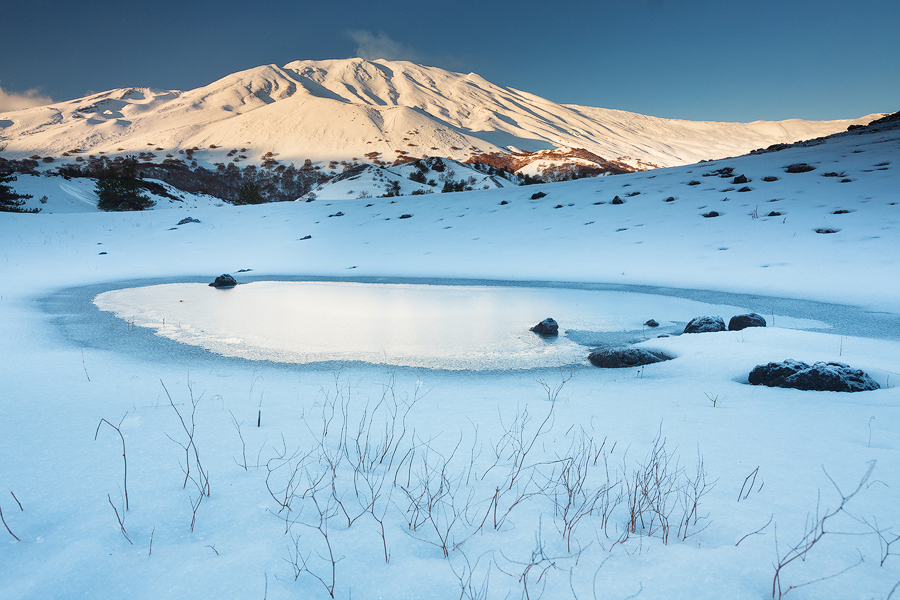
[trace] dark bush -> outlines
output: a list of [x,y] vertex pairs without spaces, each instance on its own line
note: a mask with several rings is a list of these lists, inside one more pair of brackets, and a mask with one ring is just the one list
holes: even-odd
[[805,163],[795,163],[797,164],[792,164],[784,168],[786,173],[801,173],[813,171],[815,167]]
[[95,189],[98,196],[98,208],[105,211],[135,211],[144,210],[155,205],[155,202],[141,192],[142,186],[136,174],[137,159],[130,155],[115,165],[110,165],[99,173]]

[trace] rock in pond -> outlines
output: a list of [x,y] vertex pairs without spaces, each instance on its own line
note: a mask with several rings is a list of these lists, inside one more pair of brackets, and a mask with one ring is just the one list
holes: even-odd
[[717,316],[704,316],[692,319],[685,328],[683,333],[696,333],[717,332],[726,330],[725,324],[722,318]]
[[595,366],[603,368],[623,368],[640,366],[669,360],[673,358],[659,351],[648,350],[641,348],[628,347],[624,348],[603,349],[592,352],[588,357],[589,361]]
[[558,323],[552,318],[547,318],[542,321],[533,327],[529,330],[543,336],[558,336]]
[[881,387],[863,371],[838,362],[817,362],[811,366],[801,361],[788,359],[779,363],[774,362],[755,367],[751,372],[748,379],[750,384],[815,391],[855,392],[879,389]]
[[654,328],[659,326],[659,324],[655,319],[650,319],[644,323],[645,326]]
[[237,285],[237,283],[233,276],[229,274],[222,274],[216,278],[214,282],[209,284],[210,287],[221,288],[228,288],[233,287]]
[[733,316],[730,320],[728,326],[728,331],[738,331],[750,327],[767,327],[767,322],[763,317],[755,313],[746,314]]

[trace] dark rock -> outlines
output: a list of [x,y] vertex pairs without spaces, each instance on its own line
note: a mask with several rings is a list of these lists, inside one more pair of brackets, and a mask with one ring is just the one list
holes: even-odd
[[618,205],[624,204],[624,200],[622,200],[619,196],[615,196],[613,200],[612,199],[611,204]]
[[504,200],[500,202],[500,205],[508,205],[509,203],[508,201]]
[[752,188],[748,187],[750,186],[746,186],[739,189],[738,190],[739,193],[742,193],[752,191]]
[[748,380],[751,385],[764,385],[772,387],[786,387],[784,384],[787,378],[805,369],[810,368],[808,364],[791,359],[788,359],[779,363],[772,362],[765,365],[759,365],[754,368],[749,375]]
[[229,274],[222,274],[216,278],[214,282],[209,284],[210,287],[221,288],[228,288],[236,286],[237,284],[236,280]]
[[763,317],[755,313],[750,313],[741,315],[733,316],[730,320],[728,326],[728,331],[737,331],[751,327],[767,327],[767,322]]
[[879,385],[864,372],[843,363],[833,362],[818,362],[811,366],[802,362],[789,359],[779,363],[771,363],[754,367],[748,378],[750,384],[815,391],[855,392],[879,389]]
[[534,193],[531,197],[532,200],[536,200],[545,197],[547,194],[543,192],[539,191],[539,192]]
[[816,168],[806,163],[795,163],[784,168],[787,173],[799,173],[810,172]]
[[703,213],[702,216],[706,218],[712,218],[720,216],[720,214],[716,211],[711,211],[707,213]]
[[763,181],[766,182],[773,182],[778,180],[780,178],[773,176],[765,176],[767,177],[763,177]]
[[767,216],[769,217],[773,217],[782,216],[782,213],[777,211],[770,211]]
[[542,321],[533,327],[529,330],[543,336],[558,336],[558,323],[552,318],[547,318]]
[[722,318],[717,316],[704,316],[692,319],[685,328],[683,333],[696,333],[717,332],[726,330],[725,324]]
[[410,214],[403,214],[398,218],[401,219],[405,219],[412,218],[412,215]]
[[659,323],[653,319],[650,319],[644,323],[645,326],[652,327],[654,328],[659,326]]
[[629,347],[627,348],[604,349],[593,352],[588,356],[589,361],[595,366],[603,368],[623,368],[640,366],[670,360],[672,357],[658,351],[647,350],[642,348]]
[[675,198],[671,196],[664,201],[667,202],[674,202]]
[[745,184],[750,182],[750,181],[744,174],[737,176],[733,179],[733,184]]
[[195,219],[191,217],[186,217],[177,223],[178,227],[179,226],[190,223],[200,223],[200,219]]
[[836,233],[840,231],[839,229],[827,228],[817,228],[814,232],[821,234],[832,234]]

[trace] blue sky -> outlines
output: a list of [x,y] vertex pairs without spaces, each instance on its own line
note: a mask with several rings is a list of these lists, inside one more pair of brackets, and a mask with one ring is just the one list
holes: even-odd
[[183,0],[35,2],[5,2],[0,13],[0,105],[69,99],[117,87],[144,86],[168,89],[188,89],[204,85],[232,72],[269,63],[282,65],[293,60],[362,57],[409,60],[461,72],[475,72],[495,83],[520,89],[560,102],[620,109],[663,117],[721,121],[846,118],[900,110],[900,2],[893,0],[676,1],[672,0],[519,1],[391,2]]

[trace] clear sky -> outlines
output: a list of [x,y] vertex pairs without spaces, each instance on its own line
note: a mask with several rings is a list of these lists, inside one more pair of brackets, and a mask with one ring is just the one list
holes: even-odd
[[146,2],[96,0],[20,2],[1,0],[0,15],[0,110],[53,100],[65,100],[113,88],[139,86],[172,89],[193,89],[239,70],[272,63],[282,65],[294,60],[359,57],[407,60],[460,72],[474,72],[495,83],[528,91],[557,102],[621,109],[661,117],[722,121],[847,118],[900,110],[900,0],[730,0],[454,1],[401,1],[154,0]]

